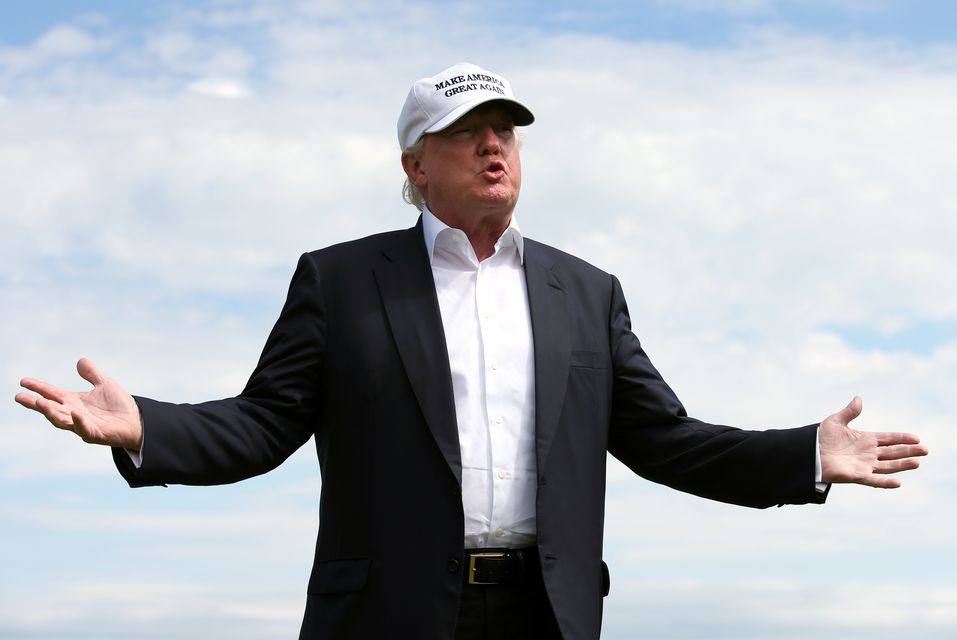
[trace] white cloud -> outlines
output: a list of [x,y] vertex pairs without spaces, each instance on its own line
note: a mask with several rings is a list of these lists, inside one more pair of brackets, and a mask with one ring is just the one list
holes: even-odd
[[247,98],[251,93],[250,88],[243,83],[228,79],[206,78],[191,83],[188,89],[201,95],[220,98],[229,99]]
[[[731,578],[709,581],[698,580],[627,581],[617,586],[624,592],[620,601],[630,603],[628,607],[612,605],[606,615],[613,618],[604,629],[618,637],[628,637],[629,630],[639,628],[649,637],[690,638],[785,638],[789,639],[863,637],[891,640],[901,636],[943,638],[957,623],[957,590],[942,585],[901,589],[893,586],[858,583],[805,585],[785,578],[765,581],[741,581]],[[682,620],[683,624],[676,630],[674,620]]]
[[12,82],[23,81],[23,75],[40,71],[46,67],[49,74],[48,79],[55,82],[69,85],[70,78],[63,77],[53,71],[59,65],[68,65],[81,61],[92,54],[105,52],[113,46],[110,38],[93,35],[88,31],[71,25],[61,24],[51,28],[30,45],[22,47],[0,47],[0,81]]
[[255,536],[261,539],[282,532],[300,532],[312,525],[314,518],[303,514],[300,503],[294,513],[260,505],[252,512],[242,512],[232,507],[228,510],[197,513],[179,512],[165,510],[160,513],[124,512],[95,512],[86,507],[79,509],[35,509],[11,511],[5,510],[4,516],[11,521],[56,530],[76,533],[89,532],[121,532],[169,536],[224,539],[237,536]]
[[720,13],[735,16],[773,16],[777,17],[791,9],[806,9],[822,11],[843,12],[855,14],[880,13],[888,9],[891,3],[887,0],[655,0],[655,4],[663,8],[683,11],[694,14],[707,13]]
[[87,33],[72,26],[62,25],[49,30],[38,39],[34,46],[37,52],[50,57],[70,57],[84,55],[96,50],[96,40]]
[[176,582],[135,582],[128,579],[105,582],[95,580],[71,581],[41,592],[28,587],[3,599],[0,605],[0,631],[6,637],[28,637],[32,629],[43,628],[48,636],[93,639],[108,636],[126,637],[132,634],[139,638],[160,638],[181,637],[185,633],[194,637],[273,638],[289,637],[296,634],[305,598],[298,592],[268,592],[225,588],[220,584],[204,581],[189,585]]
[[147,35],[144,47],[145,51],[158,57],[162,64],[167,68],[186,69],[190,70],[195,68],[199,54],[205,53],[202,42],[187,31],[179,30],[170,30]]
[[656,4],[668,9],[678,9],[694,13],[701,13],[764,14],[770,12],[774,6],[774,0],[656,0]]

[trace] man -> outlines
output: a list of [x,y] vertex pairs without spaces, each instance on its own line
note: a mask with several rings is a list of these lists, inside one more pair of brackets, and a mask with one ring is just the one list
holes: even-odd
[[236,398],[193,405],[175,405],[130,396],[84,358],[77,370],[95,389],[76,394],[27,378],[16,400],[88,441],[114,446],[115,463],[131,485],[227,483],[271,470],[314,434],[323,481],[318,541],[300,638],[597,638],[609,577],[601,558],[606,451],[646,478],[708,498],[756,507],[824,501],[831,481],[891,488],[900,482],[885,475],[916,467],[925,450],[911,434],[857,432],[847,426],[862,410],[859,398],[820,424],[784,431],[748,432],[691,419],[640,348],[617,279],[571,256],[521,236],[513,216],[522,183],[516,128],[535,119],[499,75],[464,62],[413,84],[398,122],[407,197],[422,209],[418,225],[302,255],[281,314],[246,387]]

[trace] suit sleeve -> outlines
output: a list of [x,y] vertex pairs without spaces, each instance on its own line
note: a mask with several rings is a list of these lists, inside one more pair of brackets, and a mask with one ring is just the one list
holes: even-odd
[[284,307],[268,338],[257,366],[241,394],[234,398],[196,404],[173,404],[140,397],[135,398],[143,417],[145,435],[142,466],[137,469],[124,451],[114,449],[113,454],[118,470],[132,487],[170,483],[202,485],[230,483],[269,471],[277,466],[313,435],[318,420],[322,364],[325,340],[325,321],[317,267],[308,253],[301,257],[292,280]]
[[814,484],[816,424],[794,429],[750,431],[705,423],[689,417],[677,397],[650,362],[634,333],[620,284],[613,276],[610,316],[611,353],[613,364],[612,411],[609,436],[609,451],[635,472],[650,480],[709,499],[758,508],[779,504],[823,503],[827,495],[816,491]]

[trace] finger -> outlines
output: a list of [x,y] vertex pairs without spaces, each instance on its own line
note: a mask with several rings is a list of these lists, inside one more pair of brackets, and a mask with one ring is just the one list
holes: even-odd
[[928,455],[928,450],[926,446],[918,445],[895,445],[881,447],[878,451],[878,460],[892,460],[924,456]]
[[38,380],[30,378],[23,378],[20,382],[21,386],[46,398],[62,403],[66,398],[69,393],[63,389],[51,384]]
[[860,484],[876,488],[891,489],[899,488],[901,486],[901,482],[899,479],[875,474],[863,479],[858,483]]
[[63,429],[72,430],[73,426],[73,422],[70,413],[64,406],[59,403],[42,398],[36,398],[35,403],[35,409],[47,418],[49,422],[58,428]]
[[104,383],[105,377],[96,367],[90,359],[84,357],[79,359],[76,366],[78,374],[83,378],[95,386]]
[[832,416],[845,425],[849,423],[861,414],[863,407],[862,399],[858,396],[854,396],[847,406]]
[[72,412],[68,411],[65,406],[60,403],[30,394],[21,392],[15,396],[15,401],[25,407],[41,414],[54,426],[60,429],[73,431],[82,436],[77,430],[77,423]]
[[920,464],[919,460],[915,458],[907,458],[905,459],[878,462],[874,467],[873,473],[886,475],[919,468]]
[[15,395],[15,401],[25,408],[37,411],[36,402],[38,397],[32,394],[21,392]]
[[64,407],[61,403],[57,402],[33,395],[21,392],[15,396],[15,401],[27,408],[42,414],[49,420],[55,424],[59,421],[61,421],[68,415]]
[[873,434],[877,441],[878,445],[882,446],[886,446],[902,444],[913,445],[919,444],[920,438],[914,434],[899,432],[880,432]]

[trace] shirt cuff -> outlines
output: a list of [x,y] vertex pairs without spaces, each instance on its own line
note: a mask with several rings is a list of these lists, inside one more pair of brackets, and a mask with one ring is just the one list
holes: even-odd
[[128,449],[123,449],[129,456],[133,464],[136,469],[140,469],[142,465],[142,455],[143,449],[145,445],[145,430],[144,428],[139,451],[135,451]]
[[818,493],[824,493],[830,484],[822,482],[822,476],[823,476],[820,452],[819,437],[820,426],[817,431],[817,436],[815,439],[815,488]]

